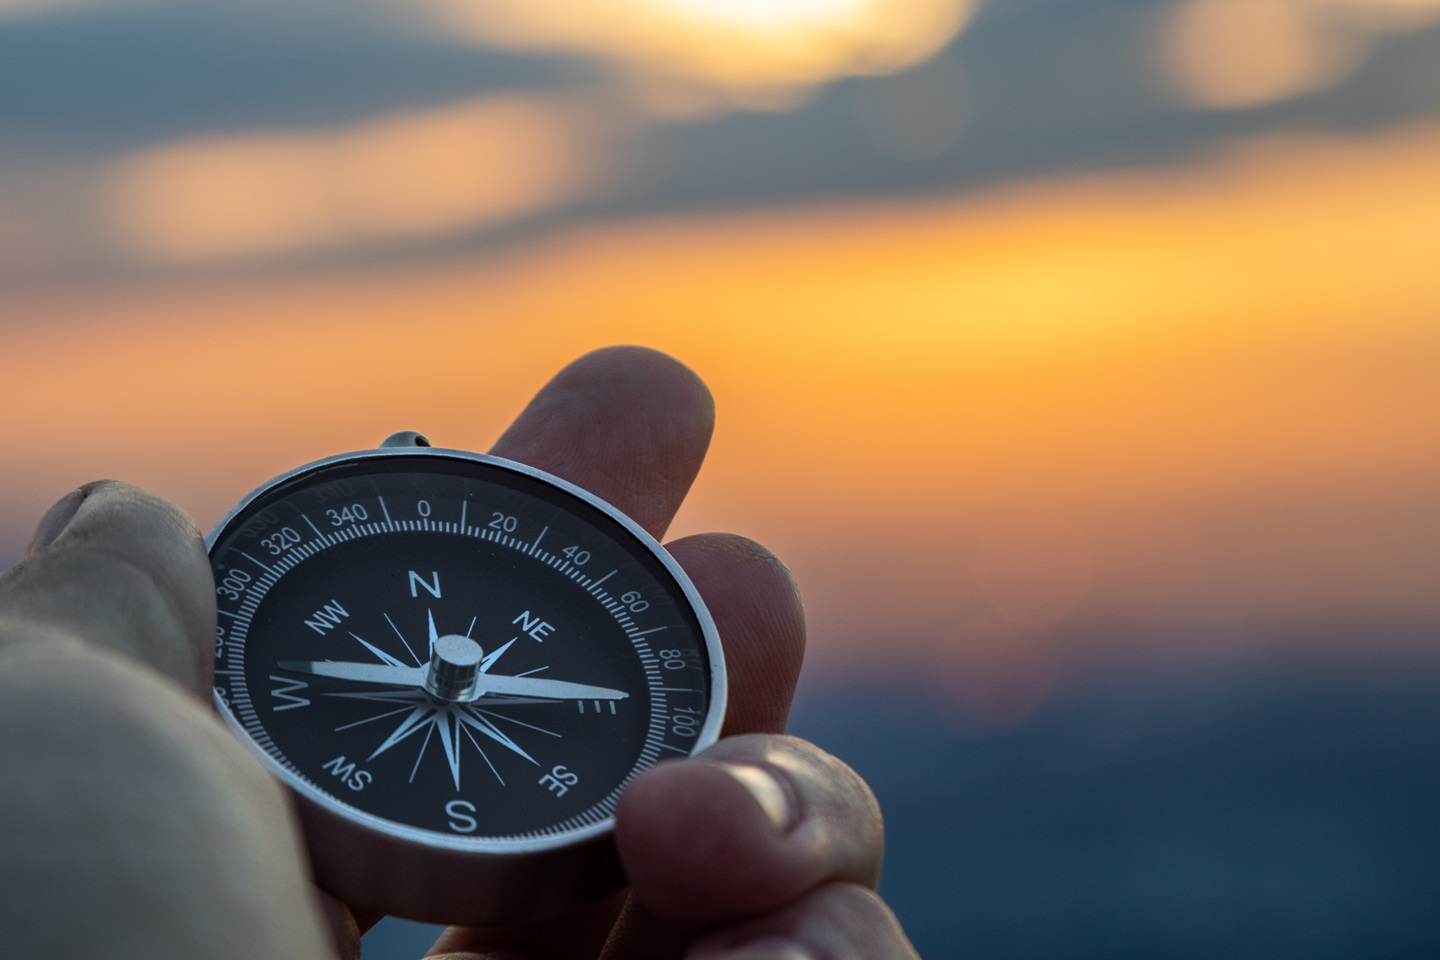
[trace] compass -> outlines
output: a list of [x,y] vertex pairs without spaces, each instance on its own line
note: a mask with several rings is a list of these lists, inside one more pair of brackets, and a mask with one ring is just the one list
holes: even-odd
[[431,922],[490,925],[556,915],[624,885],[611,835],[617,798],[630,779],[666,758],[689,756],[716,741],[725,711],[725,671],[718,635],[698,593],[673,558],[635,522],[578,486],[524,465],[465,451],[434,449],[418,434],[403,432],[374,449],[326,458],[285,473],[252,492],[221,521],[207,540],[218,593],[215,701],[224,720],[292,792],[318,883],[342,900],[368,910]]

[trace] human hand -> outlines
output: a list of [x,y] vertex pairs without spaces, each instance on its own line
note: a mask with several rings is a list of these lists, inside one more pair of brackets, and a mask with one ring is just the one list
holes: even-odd
[[[106,651],[115,650],[146,661],[203,696],[210,684],[204,653],[213,630],[213,585],[194,529],[167,506],[126,487],[107,485],[90,489],[68,527],[69,497],[43,521],[34,557],[0,581],[0,775],[8,779],[11,740],[25,757],[54,756],[52,778],[62,779],[88,731],[104,729],[87,749],[114,758],[113,769],[85,769],[84,776],[122,798],[132,832],[162,852],[157,870],[138,874],[121,849],[115,864],[87,859],[87,850],[108,843],[105,804],[92,801],[52,863],[95,864],[82,927],[123,932],[110,943],[149,944],[150,956],[180,953],[166,930],[227,930],[197,951],[213,956],[317,956],[318,913],[305,895],[296,845],[273,784],[186,698]],[[809,744],[780,736],[802,655],[803,623],[797,594],[785,568],[761,547],[737,537],[704,534],[669,545],[707,600],[725,643],[732,690],[726,732],[732,735],[699,758],[666,764],[637,779],[623,796],[617,815],[617,839],[632,891],[559,920],[522,926],[446,932],[435,950],[466,958],[597,957],[624,960],[669,957],[914,957],[898,925],[873,892],[882,841],[874,799],[852,771]],[[654,352],[624,348],[594,353],[571,365],[544,389],[492,451],[570,479],[619,507],[657,537],[663,534],[700,466],[713,424],[709,395],[691,372]],[[73,715],[71,736],[35,745],[13,736],[5,716]],[[117,878],[131,879],[124,889],[151,891],[164,905],[143,913],[113,909]],[[92,676],[87,703],[71,705],[74,676]],[[356,927],[337,911],[344,952],[356,950]],[[234,829],[217,835],[213,815],[237,805]],[[42,899],[31,898],[54,926],[69,923]],[[60,791],[46,781],[30,792],[31,804]],[[186,857],[198,838],[209,838],[208,856]],[[44,863],[47,847],[29,847],[28,864]],[[31,657],[14,672],[2,658]],[[0,880],[11,859],[0,845]],[[124,775],[138,766],[162,777]],[[66,890],[56,889],[48,903],[65,903]],[[167,749],[185,761],[166,768]],[[0,788],[0,814],[11,798]]]

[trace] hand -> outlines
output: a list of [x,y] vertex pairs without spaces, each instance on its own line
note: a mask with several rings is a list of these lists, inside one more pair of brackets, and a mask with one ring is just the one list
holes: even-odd
[[[0,928],[21,957],[101,943],[107,956],[320,957],[325,909],[306,895],[298,846],[277,787],[184,689],[208,693],[214,587],[193,526],[168,505],[121,485],[102,483],[70,495],[43,520],[31,558],[0,579],[0,819],[10,830],[0,844],[0,890]],[[665,764],[636,779],[618,805],[617,838],[632,890],[566,918],[514,927],[446,931],[435,951],[464,958],[776,958],[823,957],[914,958],[901,930],[873,890],[881,853],[880,817],[868,789],[847,767],[808,744],[781,736],[803,649],[803,622],[797,594],[785,568],[761,547],[737,537],[704,534],[669,545],[706,599],[725,642],[732,689],[725,739],[699,758]],[[709,395],[689,371],[653,352],[624,347],[591,354],[567,368],[542,391],[493,450],[574,481],[616,505],[657,536],[663,534],[700,466],[713,423]],[[329,903],[343,953],[357,953],[358,925]]]
[[0,943],[7,958],[98,956],[139,960],[186,956],[234,960],[256,957],[313,960],[329,953],[322,905],[312,892],[286,798],[276,783],[217,720],[209,704],[216,590],[198,530],[179,510],[130,486],[104,481],[88,485],[62,499],[42,520],[26,560],[0,577],[0,848]]

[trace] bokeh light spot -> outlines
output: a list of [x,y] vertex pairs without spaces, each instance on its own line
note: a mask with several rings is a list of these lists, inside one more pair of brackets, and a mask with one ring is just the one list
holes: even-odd
[[1368,47],[1368,38],[1358,32],[1345,30],[1324,15],[1323,7],[1300,0],[1191,0],[1172,13],[1160,45],[1171,78],[1181,94],[1194,106],[1216,109],[1232,109],[1256,106],[1324,88],[1340,80],[1358,63]]

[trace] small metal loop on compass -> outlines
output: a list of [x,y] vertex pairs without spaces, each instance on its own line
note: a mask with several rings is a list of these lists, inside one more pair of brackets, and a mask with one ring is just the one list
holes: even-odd
[[380,448],[409,447],[428,447],[432,446],[431,442],[423,435],[418,432],[406,430],[394,433],[381,442]]

